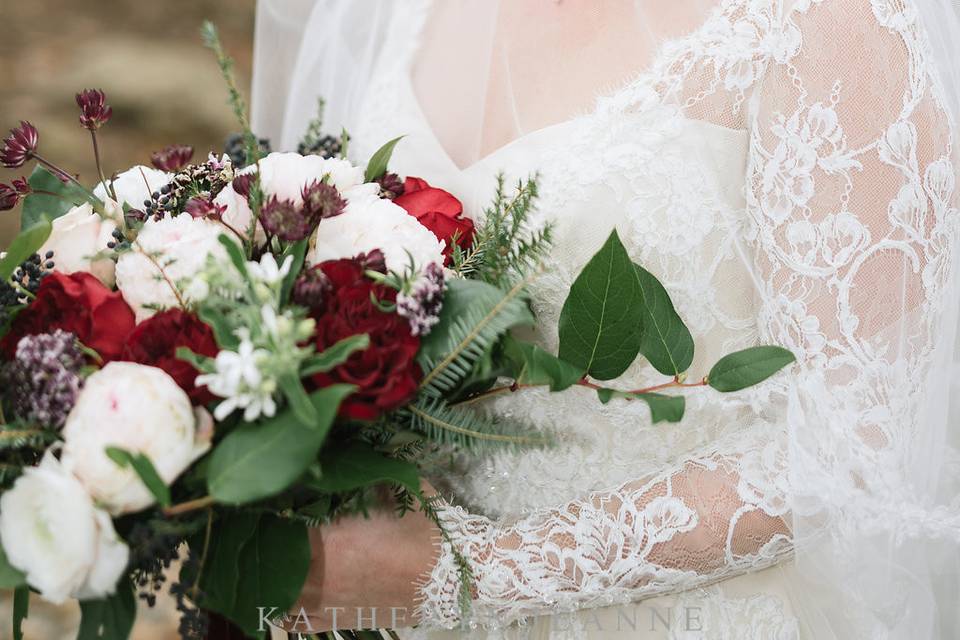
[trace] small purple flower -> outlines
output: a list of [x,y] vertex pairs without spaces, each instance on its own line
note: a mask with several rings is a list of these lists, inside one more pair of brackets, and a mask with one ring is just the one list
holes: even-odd
[[22,120],[19,126],[11,130],[7,138],[3,140],[3,145],[0,149],[0,162],[5,167],[13,169],[21,167],[35,154],[39,141],[38,130],[30,123]]
[[237,194],[245,198],[249,197],[252,184],[256,177],[256,175],[252,173],[244,173],[236,176],[232,182],[232,187]]
[[215,220],[220,220],[226,211],[227,207],[223,205],[219,205],[208,199],[199,197],[193,197],[187,201],[184,211],[194,218],[207,218]]
[[84,357],[79,348],[74,334],[57,329],[52,333],[27,336],[21,339],[17,346],[15,357],[5,368],[3,377],[11,407],[18,417],[54,429],[62,427],[79,394],[82,384],[80,372],[84,364]]
[[177,172],[188,166],[194,154],[193,147],[185,145],[170,145],[160,151],[151,154],[151,163],[156,169],[173,173]]
[[317,225],[321,220],[334,217],[343,213],[346,203],[335,186],[319,181],[314,181],[302,190],[304,214],[312,224]]
[[275,196],[271,196],[263,206],[260,214],[259,221],[267,233],[287,242],[297,242],[308,237],[312,231],[314,227],[306,217],[300,207],[290,200],[281,200]]
[[322,314],[325,306],[326,299],[332,288],[332,284],[324,272],[318,268],[304,270],[296,280],[291,294],[293,302],[308,309],[317,314]]
[[404,194],[405,191],[404,182],[397,174],[386,172],[379,178],[375,180],[381,187],[380,196],[386,199],[392,200]]
[[0,183],[0,211],[8,211],[13,209],[19,203],[20,195],[16,188],[5,184]]
[[410,293],[398,293],[396,301],[398,314],[407,319],[410,325],[412,334],[416,336],[426,336],[439,321],[446,284],[442,267],[436,263],[430,263],[425,270],[421,278],[414,284]]
[[79,119],[81,126],[91,131],[95,131],[108,122],[112,116],[112,107],[106,104],[104,91],[97,89],[86,89],[76,95],[76,102],[82,112]]
[[12,180],[12,186],[17,192],[21,196],[26,196],[32,192],[32,188],[29,183],[26,177],[23,177]]

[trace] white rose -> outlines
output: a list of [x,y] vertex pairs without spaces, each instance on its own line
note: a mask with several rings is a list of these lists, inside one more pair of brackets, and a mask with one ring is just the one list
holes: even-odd
[[144,454],[152,463],[160,477],[169,485],[194,461],[209,449],[210,430],[204,427],[204,420],[193,409],[186,393],[162,369],[126,362],[112,362],[88,378],[76,404],[68,416],[63,431],[64,443],[62,464],[75,475],[99,504],[114,515],[139,511],[151,505],[155,499],[132,469],[120,467],[106,455],[105,449],[110,446]]
[[138,236],[133,251],[121,254],[116,267],[116,282],[126,301],[134,308],[138,323],[151,316],[157,311],[147,305],[155,305],[161,308],[177,307],[180,302],[172,287],[176,287],[182,300],[189,299],[189,280],[204,268],[209,254],[218,258],[226,258],[226,251],[217,238],[222,234],[230,234],[221,224],[205,219],[195,219],[186,214],[159,220],[150,219],[145,223]]
[[[270,154],[259,161],[261,188],[267,197],[274,196],[282,200],[290,200],[298,205],[302,203],[302,192],[305,187],[328,176],[328,181],[348,200],[356,196],[379,193],[379,185],[372,183],[364,184],[364,169],[354,166],[347,160],[333,158],[327,159],[314,155],[305,156],[295,153],[277,153]],[[246,198],[237,194],[229,184],[214,200],[216,204],[227,207],[223,217],[228,224],[241,231],[245,231],[249,226],[252,214]],[[238,173],[245,174],[255,173],[258,169],[257,165],[251,165]]]
[[[120,174],[112,183],[113,188],[120,203],[125,203],[133,209],[144,210],[145,201],[150,199],[152,193],[158,191],[172,180],[173,175],[147,166],[138,165]],[[104,183],[99,183],[94,190],[94,195],[105,202],[111,194]]]
[[0,538],[10,564],[25,573],[28,584],[39,591],[45,599],[58,604],[69,598],[98,598],[112,593],[128,562],[129,548],[118,536],[108,515],[95,507],[91,498],[77,479],[65,470],[52,453],[48,453],[38,467],[29,468],[0,499]]
[[47,251],[54,251],[55,270],[67,274],[78,272],[90,272],[108,287],[113,288],[115,263],[109,258],[92,259],[98,252],[106,250],[116,226],[112,220],[105,220],[95,213],[89,202],[72,209],[52,222],[51,234],[38,252],[43,257]]
[[402,272],[409,266],[411,255],[418,270],[422,271],[429,263],[443,264],[443,243],[436,236],[402,208],[388,200],[377,197],[354,198],[349,202],[343,214],[322,221],[317,229],[315,245],[309,256],[310,263],[314,264],[327,260],[353,257],[379,248],[384,254],[387,268],[393,271]]

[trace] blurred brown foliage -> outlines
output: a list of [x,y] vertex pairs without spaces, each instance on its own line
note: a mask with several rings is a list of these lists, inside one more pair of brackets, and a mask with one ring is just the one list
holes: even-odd
[[[174,142],[193,145],[198,157],[222,148],[226,136],[237,129],[213,55],[203,47],[199,34],[201,22],[208,18],[217,24],[226,47],[236,59],[238,80],[242,88],[249,85],[255,0],[0,0],[3,31],[0,47],[0,135],[24,118],[38,126],[43,155],[80,176],[84,184],[94,185],[96,173],[88,132],[79,126],[74,94],[85,88],[102,88],[114,110],[113,120],[99,133],[107,172],[122,171],[136,164],[149,164],[150,153]],[[75,603],[57,608],[31,597],[31,612],[25,627],[27,639],[60,640],[75,637],[79,611]],[[153,610],[142,605],[133,640],[176,640],[177,619],[169,596],[164,595]],[[6,246],[19,227],[19,211],[0,212],[0,248]],[[10,599],[0,595],[0,640],[10,638]],[[0,182],[8,182],[22,173],[0,169]]]
[[[210,19],[219,27],[225,46],[236,59],[239,85],[244,88],[249,85],[255,0],[0,0],[3,34],[0,40],[0,136],[22,119],[30,120],[40,130],[40,148],[45,156],[71,172],[79,174],[84,184],[95,185],[96,171],[88,132],[79,126],[74,94],[85,88],[103,88],[114,111],[113,119],[99,134],[107,174],[138,164],[149,164],[150,153],[172,143],[192,144],[198,157],[212,150],[221,151],[226,136],[237,129],[213,55],[203,47],[198,31],[203,20]],[[5,247],[19,227],[19,212],[0,212],[0,248]],[[0,182],[8,182],[27,171],[14,172],[0,168]]]

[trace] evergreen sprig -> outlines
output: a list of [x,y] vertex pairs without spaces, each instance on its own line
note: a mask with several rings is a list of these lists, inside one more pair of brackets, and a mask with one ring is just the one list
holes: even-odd
[[535,432],[531,428],[508,422],[500,418],[489,417],[483,413],[464,407],[453,406],[439,398],[425,398],[403,410],[409,413],[411,428],[424,434],[427,439],[440,445],[451,445],[461,450],[475,452],[506,448],[528,448],[549,445],[549,439]]

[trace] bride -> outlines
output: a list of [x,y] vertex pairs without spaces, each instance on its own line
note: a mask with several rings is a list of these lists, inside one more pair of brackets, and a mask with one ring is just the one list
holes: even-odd
[[[488,410],[550,431],[559,445],[462,461],[435,481],[450,501],[441,513],[446,539],[420,514],[339,521],[314,533],[314,567],[300,601],[315,630],[392,625],[400,637],[521,638],[945,638],[960,633],[960,507],[958,502],[960,418],[952,404],[959,284],[956,134],[958,11],[945,0],[368,0],[259,0],[254,85],[254,128],[278,148],[293,148],[323,95],[328,129],[350,131],[350,156],[365,160],[385,141],[404,134],[390,167],[402,175],[422,175],[458,196],[474,216],[490,201],[499,171],[514,179],[540,174],[540,218],[555,223],[555,249],[543,275],[531,286],[544,347],[557,348],[556,318],[573,277],[615,227],[634,258],[661,279],[698,342],[691,375],[702,376],[720,355],[758,343],[783,345],[796,353],[798,365],[747,393],[724,396],[689,389],[683,422],[652,425],[643,403],[601,403],[584,388],[553,395],[530,389],[492,402]],[[470,611],[460,611],[456,550],[473,571]],[[638,363],[625,383],[645,387],[656,373]]]

